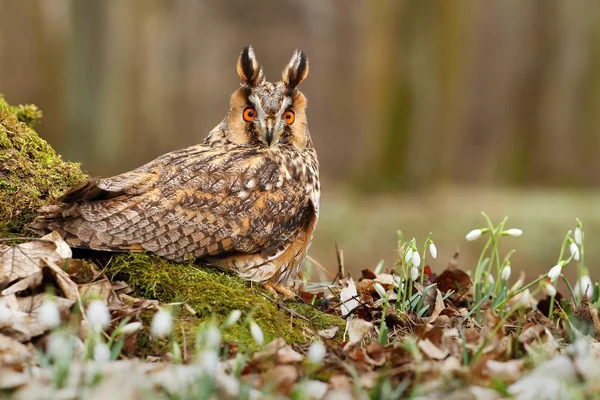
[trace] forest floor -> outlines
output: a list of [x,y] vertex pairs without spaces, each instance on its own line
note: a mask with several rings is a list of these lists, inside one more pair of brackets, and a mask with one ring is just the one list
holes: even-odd
[[[0,99],[0,396],[18,399],[133,398],[229,398],[360,399],[427,398],[528,399],[597,398],[600,392],[600,319],[600,287],[590,279],[586,255],[587,236],[594,238],[579,220],[546,247],[554,261],[539,273],[525,273],[512,264],[512,248],[524,232],[501,218],[483,216],[475,226],[465,227],[456,241],[468,241],[470,248],[478,248],[476,259],[463,265],[458,253],[445,256],[441,266],[430,267],[441,260],[432,236],[424,235],[422,240],[396,232],[394,258],[389,262],[347,272],[343,252],[335,253],[334,276],[316,280],[317,262],[307,262],[301,289],[288,300],[223,272],[192,264],[173,264],[151,255],[77,254],[55,233],[41,239],[25,238],[23,228],[39,206],[51,200],[67,186],[86,178],[76,165],[63,162],[32,128],[39,113],[32,107],[10,107]],[[563,272],[576,277],[569,281]],[[556,289],[559,281],[565,289]]]

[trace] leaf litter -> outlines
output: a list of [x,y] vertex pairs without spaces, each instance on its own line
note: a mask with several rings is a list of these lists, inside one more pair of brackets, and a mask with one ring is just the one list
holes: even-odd
[[[553,322],[532,297],[514,296],[506,305],[507,309],[523,303],[518,314],[500,316],[491,305],[492,299],[480,304],[475,313],[472,277],[458,267],[458,253],[438,276],[427,266],[425,275],[410,283],[410,294],[397,289],[409,276],[400,276],[396,270],[378,271],[365,269],[357,279],[346,277],[314,291],[303,287],[296,300],[344,317],[347,322],[342,343],[333,340],[339,328],[333,327],[312,333],[315,340],[323,343],[324,352],[310,358],[308,346],[277,338],[258,350],[240,349],[233,343],[222,344],[223,356],[211,365],[207,360],[211,352],[203,351],[177,362],[177,355],[164,350],[144,359],[139,350],[140,332],[135,332],[123,342],[114,361],[99,364],[75,358],[63,383],[57,387],[52,369],[46,368],[38,350],[50,353],[56,333],[44,323],[40,310],[50,290],[62,322],[79,321],[79,351],[84,352],[88,322],[81,310],[88,299],[100,299],[110,311],[110,326],[105,332],[115,332],[125,322],[143,321],[145,331],[149,325],[142,317],[144,311],[159,309],[156,301],[131,297],[132,290],[125,282],[111,281],[92,265],[93,273],[84,272],[83,260],[73,260],[71,250],[58,234],[52,233],[39,240],[10,246],[0,244],[0,276],[2,284],[0,299],[0,389],[16,398],[34,398],[43,391],[50,398],[80,398],[83,381],[85,394],[91,397],[133,398],[148,395],[158,398],[193,394],[196,383],[210,377],[212,390],[222,398],[238,398],[243,391],[250,398],[261,398],[266,392],[288,398],[302,392],[305,398],[324,399],[336,398],[397,397],[446,398],[450,393],[478,398],[560,398],[571,393],[574,386],[590,397],[600,391],[600,322],[596,307],[585,298],[576,306],[572,304],[573,318]],[[98,382],[85,384],[90,376],[102,376]]]

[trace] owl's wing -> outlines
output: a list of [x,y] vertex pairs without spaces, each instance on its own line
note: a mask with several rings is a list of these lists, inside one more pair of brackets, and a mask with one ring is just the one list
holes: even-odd
[[233,252],[252,253],[267,249],[273,249],[292,240],[298,230],[308,223],[310,216],[310,199],[302,194],[302,188],[294,186],[295,180],[283,171],[278,163],[250,149],[221,150],[198,145],[162,156],[154,161],[131,172],[114,177],[90,182],[74,189],[64,196],[65,205],[61,218],[52,218],[46,227],[67,233],[67,240],[76,245],[101,250],[147,250],[172,259],[183,259],[187,254],[197,257],[222,255]]

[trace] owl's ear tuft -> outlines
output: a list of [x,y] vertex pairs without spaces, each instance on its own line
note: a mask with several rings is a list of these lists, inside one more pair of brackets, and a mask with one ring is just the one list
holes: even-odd
[[243,85],[254,86],[264,81],[264,76],[263,71],[255,56],[252,46],[248,46],[240,53],[237,64],[237,72],[241,79],[241,84]]
[[295,88],[307,77],[309,70],[309,65],[308,60],[305,54],[301,51],[297,49],[294,53],[289,63],[285,68],[282,73],[282,79],[285,84],[291,88]]

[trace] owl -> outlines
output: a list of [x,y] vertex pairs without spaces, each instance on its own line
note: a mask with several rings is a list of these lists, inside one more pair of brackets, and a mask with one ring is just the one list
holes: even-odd
[[287,286],[293,283],[310,246],[319,215],[320,186],[317,156],[308,130],[306,113],[307,99],[296,87],[307,77],[309,69],[308,59],[303,52],[296,49],[279,82],[268,82],[251,46],[240,53],[237,63],[237,72],[241,78],[240,87],[232,94],[228,111],[225,117],[200,144],[165,154],[136,169],[110,178],[92,179],[68,192],[59,199],[59,203],[43,207],[29,228],[40,234],[57,230],[72,247],[107,251],[151,252],[170,260],[181,261],[193,258],[234,272],[246,280]]

